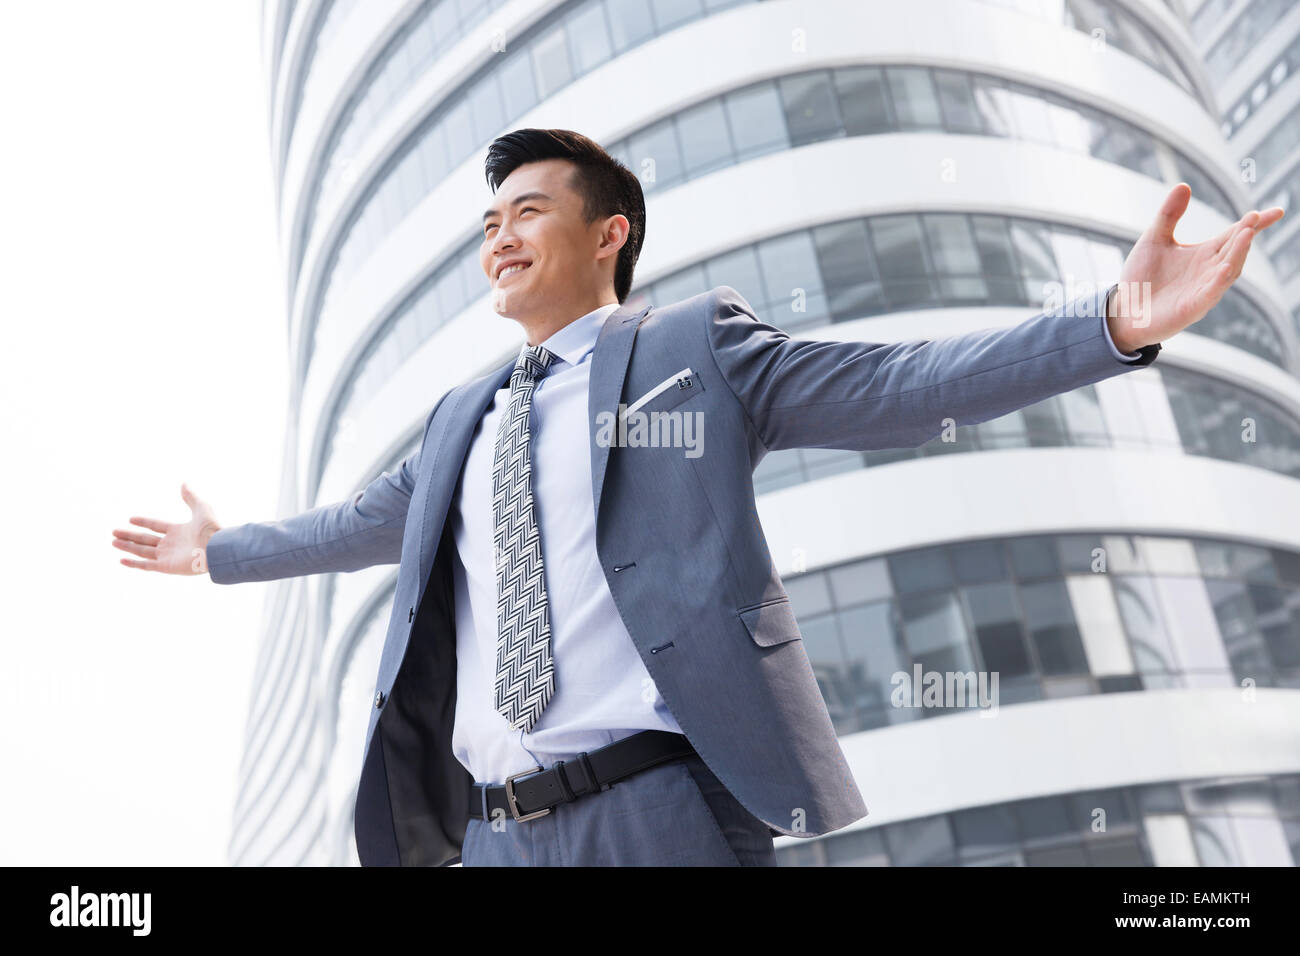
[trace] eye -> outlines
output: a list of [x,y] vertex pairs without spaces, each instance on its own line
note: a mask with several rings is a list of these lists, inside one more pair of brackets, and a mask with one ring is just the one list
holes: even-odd
[[[529,212],[541,212],[537,207],[523,207],[520,211],[520,215]],[[484,235],[486,236],[492,228],[496,227],[496,223],[489,223],[484,228]]]

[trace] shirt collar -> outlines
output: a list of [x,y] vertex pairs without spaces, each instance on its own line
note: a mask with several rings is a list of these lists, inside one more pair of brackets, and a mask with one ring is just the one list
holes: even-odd
[[[606,319],[620,307],[620,303],[608,303],[571,322],[554,333],[540,344],[560,359],[575,367],[593,350],[600,331]],[[520,348],[520,357],[528,347],[526,341]]]

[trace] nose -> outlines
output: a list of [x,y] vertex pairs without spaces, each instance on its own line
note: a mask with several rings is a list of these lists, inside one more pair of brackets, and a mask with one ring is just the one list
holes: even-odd
[[491,243],[490,248],[494,261],[500,258],[503,253],[514,251],[518,246],[518,240],[513,231],[513,226],[508,222],[503,221],[498,227]]
[[501,230],[490,245],[488,264],[489,278],[494,277],[498,263],[508,254],[518,249],[518,242],[513,236],[503,235]]

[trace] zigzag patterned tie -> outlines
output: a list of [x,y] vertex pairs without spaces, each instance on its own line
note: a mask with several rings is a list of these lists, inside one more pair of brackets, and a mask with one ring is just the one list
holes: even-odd
[[495,708],[516,728],[531,730],[552,695],[554,678],[550,647],[550,627],[539,535],[533,505],[529,443],[531,400],[538,379],[556,357],[542,346],[525,348],[511,376],[509,407],[500,422],[496,442],[493,475],[493,498],[498,594],[498,627]]

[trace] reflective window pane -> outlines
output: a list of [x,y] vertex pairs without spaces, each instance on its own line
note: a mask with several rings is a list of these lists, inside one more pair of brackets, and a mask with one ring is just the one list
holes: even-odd
[[613,46],[606,23],[604,5],[597,3],[576,8],[574,16],[569,17],[566,31],[571,43],[575,76],[581,76],[610,59],[613,54]]
[[935,69],[933,72],[944,125],[949,132],[957,133],[980,134],[983,130],[980,112],[976,102],[968,74],[956,71]]
[[888,132],[896,128],[892,118],[889,99],[881,70],[876,67],[859,67],[836,70],[834,74],[834,83],[847,135],[856,136]]
[[726,114],[719,100],[710,100],[680,114],[677,119],[677,130],[682,151],[686,176],[692,178],[703,175],[710,171],[729,165],[733,162]]
[[938,100],[929,69],[921,67],[886,67],[885,72],[900,130],[943,129]]
[[881,311],[885,307],[882,286],[871,252],[865,221],[851,220],[819,227],[813,233],[820,269],[827,291],[832,321],[846,321]]
[[835,97],[830,85],[830,74],[823,72],[781,78],[778,83],[792,146],[800,146],[805,144],[843,136],[844,132]]
[[1087,672],[1087,662],[1067,591],[1062,580],[1020,585],[1020,596],[1031,641],[1036,651],[1042,674],[1074,674]]
[[776,86],[771,83],[764,83],[724,96],[728,121],[736,151],[736,161],[741,162],[765,153],[788,147],[789,141],[783,109]]

